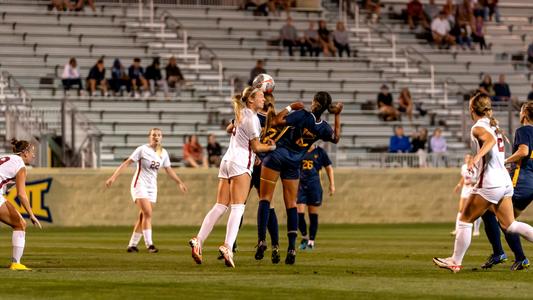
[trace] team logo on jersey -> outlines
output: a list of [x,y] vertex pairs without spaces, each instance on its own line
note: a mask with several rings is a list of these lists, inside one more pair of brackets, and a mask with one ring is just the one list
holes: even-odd
[[[52,182],[52,178],[47,178],[45,179],[28,182],[26,184],[26,191],[30,205],[36,218],[40,220],[52,223],[52,216],[49,208],[45,204],[45,195],[49,192]],[[22,206],[19,199],[18,199],[16,187],[15,187],[10,190],[6,196],[7,201],[13,204],[19,213],[26,218],[30,218],[26,211]]]
[[301,147],[304,148],[308,147],[311,144],[315,141],[316,135],[310,131],[308,129],[304,128],[302,133],[302,137],[301,138],[297,140],[296,144]]

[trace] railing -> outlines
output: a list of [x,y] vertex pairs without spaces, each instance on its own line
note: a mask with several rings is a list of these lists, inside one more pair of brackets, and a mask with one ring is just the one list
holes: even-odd
[[427,153],[423,152],[417,153],[354,153],[346,152],[339,148],[336,152],[330,152],[329,154],[337,167],[375,168],[420,168],[437,167],[441,168],[445,167],[452,168],[460,167],[463,163],[465,153],[454,153],[450,152],[446,153]]

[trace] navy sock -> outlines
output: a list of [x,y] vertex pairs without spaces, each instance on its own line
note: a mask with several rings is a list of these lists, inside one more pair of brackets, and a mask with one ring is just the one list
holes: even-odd
[[303,237],[307,236],[307,226],[305,218],[305,213],[298,213],[298,227]]
[[267,227],[269,216],[270,202],[266,200],[261,200],[259,201],[257,218],[258,234],[258,241],[262,241],[266,240],[266,235]]
[[295,206],[294,208],[290,208],[286,210],[287,214],[287,228],[288,234],[287,232],[289,247],[288,245],[288,250],[295,250],[298,227],[298,214],[297,209]]
[[318,214],[309,214],[310,223],[309,232],[309,239],[311,240],[315,240],[316,235],[318,228]]
[[274,208],[270,208],[269,210],[268,227],[268,231],[270,235],[271,239],[272,246],[276,246],[279,245],[279,229],[277,216]]
[[502,247],[500,236],[500,228],[497,220],[493,212],[487,211],[483,216],[482,214],[482,219],[484,223],[484,228],[488,239],[492,246],[494,255],[501,255],[505,253]]
[[518,261],[524,260],[526,258],[524,253],[522,247],[519,234],[506,233],[505,236],[507,243],[513,252],[515,256],[515,260]]

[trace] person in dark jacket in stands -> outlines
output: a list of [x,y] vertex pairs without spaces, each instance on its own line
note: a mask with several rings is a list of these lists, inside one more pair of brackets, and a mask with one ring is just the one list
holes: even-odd
[[256,62],[256,66],[252,69],[250,73],[250,77],[248,81],[248,85],[251,86],[252,86],[253,81],[257,75],[267,73],[266,69],[264,69],[264,61],[262,60],[257,60]]
[[167,82],[163,77],[161,73],[160,62],[159,58],[155,57],[153,60],[152,64],[146,68],[145,77],[149,83],[151,95],[155,97],[155,91],[156,85],[163,90],[165,98],[168,98],[168,86]]
[[92,97],[98,87],[101,91],[102,95],[107,95],[108,93],[107,85],[107,81],[105,77],[105,71],[104,62],[101,57],[96,63],[90,70],[87,79],[89,92]]
[[128,75],[131,81],[132,87],[132,96],[139,97],[139,90],[142,88],[146,94],[148,91],[148,82],[145,77],[145,73],[143,68],[141,65],[141,58],[134,58],[133,63],[128,70]]
[[389,149],[389,153],[406,153],[410,152],[411,148],[411,144],[408,137],[404,135],[404,131],[403,127],[399,126],[397,126],[394,130],[394,134],[390,139]]
[[166,79],[167,83],[170,88],[174,88],[176,90],[176,94],[178,97],[181,93],[181,88],[185,83],[185,79],[179,67],[178,68],[176,57],[172,56],[169,60],[167,66],[165,67],[166,75]]

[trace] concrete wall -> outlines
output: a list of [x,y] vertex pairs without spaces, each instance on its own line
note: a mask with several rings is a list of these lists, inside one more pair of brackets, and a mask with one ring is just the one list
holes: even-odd
[[[324,204],[321,210],[321,223],[394,223],[453,222],[456,214],[458,195],[451,193],[459,178],[459,170],[431,169],[376,169],[368,170],[336,169],[336,195],[330,197],[325,193]],[[104,182],[112,173],[112,169],[92,170],[70,169],[31,169],[28,180],[36,183],[28,187],[34,211],[43,219],[51,220],[52,224],[68,226],[101,225],[132,225],[137,215],[137,209],[131,199],[129,188],[133,173],[133,169],[123,173],[109,190],[105,188]],[[217,183],[217,169],[205,170],[175,169],[189,187],[189,194],[183,194],[164,172],[160,173],[158,202],[154,209],[154,225],[199,225],[207,212],[215,202]],[[248,204],[244,219],[247,224],[256,224],[257,195],[254,190]],[[284,220],[283,202],[279,195],[281,188],[278,183],[277,195],[274,201],[280,220]],[[533,219],[533,209],[525,214],[523,219]],[[14,190],[7,197],[14,199]],[[46,181],[47,178],[51,178],[51,182]]]

